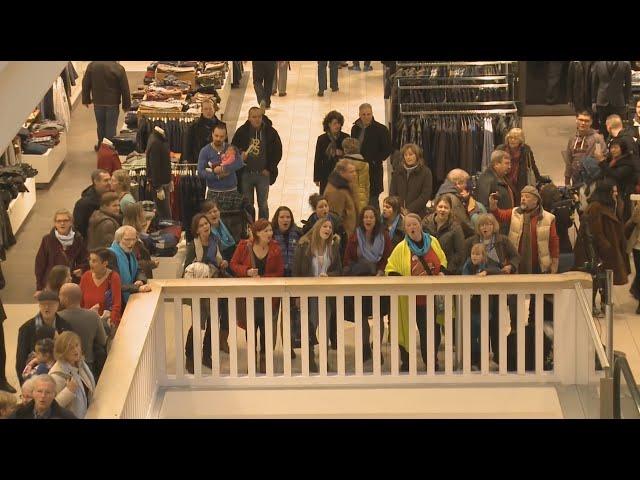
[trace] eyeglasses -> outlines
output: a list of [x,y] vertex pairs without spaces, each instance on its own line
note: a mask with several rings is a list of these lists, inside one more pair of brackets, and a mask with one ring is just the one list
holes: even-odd
[[72,221],[69,219],[59,219],[54,221],[56,222],[54,223],[69,223]]

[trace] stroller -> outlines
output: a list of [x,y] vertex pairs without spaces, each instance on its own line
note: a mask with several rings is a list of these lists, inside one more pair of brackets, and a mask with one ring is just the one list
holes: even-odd
[[253,223],[255,216],[255,208],[246,201],[242,194],[236,191],[221,192],[217,192],[209,190],[207,193],[207,199],[216,201],[220,209],[222,222],[226,225],[234,239],[237,243],[241,239],[248,239],[248,226]]

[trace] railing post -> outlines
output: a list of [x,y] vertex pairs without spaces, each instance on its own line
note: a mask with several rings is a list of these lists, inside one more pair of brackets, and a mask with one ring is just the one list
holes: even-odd
[[576,313],[578,306],[576,292],[572,289],[564,289],[554,294],[554,370],[556,371],[558,380],[565,385],[569,385],[576,384],[576,379],[577,375],[576,368],[578,359],[576,353]]
[[609,269],[606,272],[605,298],[606,304],[605,309],[607,324],[607,356],[609,363],[609,369],[607,373],[610,377],[613,377],[614,363],[613,336],[613,295],[613,270]]
[[158,368],[157,386],[165,386],[167,380],[166,347],[166,334],[165,303],[164,297],[162,294],[159,299],[159,303],[156,312],[156,316],[155,320],[156,326],[155,351],[156,356],[155,361]]
[[600,419],[608,419],[619,418],[619,390],[620,386],[619,371],[617,379],[615,373],[613,342],[613,270],[609,269],[606,272],[606,282],[604,291],[605,295],[605,312],[607,327],[607,346],[606,351],[609,364],[609,368],[605,370],[605,378],[600,379]]

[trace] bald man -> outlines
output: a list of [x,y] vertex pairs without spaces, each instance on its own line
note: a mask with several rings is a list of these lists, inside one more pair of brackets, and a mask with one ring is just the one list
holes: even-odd
[[77,284],[69,283],[62,286],[59,293],[61,304],[65,309],[58,314],[71,326],[73,331],[79,335],[81,339],[82,351],[85,357],[85,361],[89,366],[97,380],[106,356],[106,345],[107,337],[103,323],[95,310],[81,309],[82,293],[80,288]]
[[613,114],[606,118],[606,127],[609,137],[607,144],[607,150],[608,150],[613,139],[617,138],[626,143],[628,151],[637,156],[638,154],[638,145],[634,137],[634,131],[630,128],[624,128],[622,120],[620,116],[616,114]]

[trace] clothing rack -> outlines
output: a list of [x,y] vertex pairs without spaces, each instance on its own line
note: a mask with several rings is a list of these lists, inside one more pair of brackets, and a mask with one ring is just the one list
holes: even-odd
[[491,84],[469,85],[418,85],[408,86],[398,85],[398,89],[403,90],[424,90],[447,89],[471,89],[494,88],[508,88],[510,84],[506,83],[502,83],[500,84]]
[[517,107],[512,109],[501,109],[479,110],[446,110],[438,111],[440,110],[427,111],[405,112],[400,112],[404,115],[421,115],[419,116],[428,115],[465,115],[482,114],[486,115],[495,114],[513,114],[518,112]]
[[479,66],[500,65],[504,65],[513,64],[513,61],[478,61],[474,62],[397,62],[397,67],[411,67],[434,66]]
[[182,120],[186,122],[190,122],[195,120],[200,117],[200,112],[188,112],[166,111],[142,111],[138,110],[137,115],[139,117],[143,117],[153,121],[154,120],[160,120],[177,119]]

